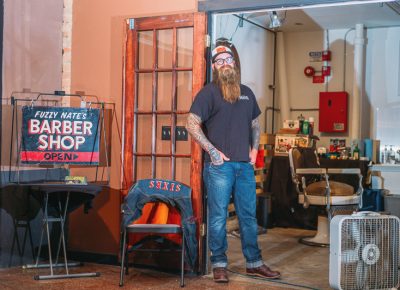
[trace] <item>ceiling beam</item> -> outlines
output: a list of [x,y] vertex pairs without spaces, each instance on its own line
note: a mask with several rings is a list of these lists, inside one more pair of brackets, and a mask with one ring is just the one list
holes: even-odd
[[384,2],[389,2],[384,0],[380,1],[372,0],[357,1],[351,0],[287,0],[271,0],[267,1],[263,0],[198,0],[198,11],[217,12],[228,12],[245,11],[267,9],[273,9],[298,8],[305,8],[311,6],[324,5],[329,6],[337,4],[338,5],[350,4],[352,2],[361,4],[361,3]]

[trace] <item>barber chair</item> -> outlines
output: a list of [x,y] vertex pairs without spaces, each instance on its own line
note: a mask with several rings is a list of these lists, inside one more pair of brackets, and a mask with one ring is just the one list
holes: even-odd
[[[120,281],[119,286],[123,286],[124,282],[124,268],[127,275],[128,273],[128,253],[134,251],[168,251],[171,249],[144,249],[136,247],[135,244],[128,246],[129,234],[133,234],[130,237],[134,240],[136,236],[144,233],[155,236],[160,236],[166,234],[174,234],[181,235],[182,241],[177,250],[181,252],[180,263],[180,286],[184,287],[185,246],[194,245],[197,256],[197,242],[189,233],[193,231],[185,227],[191,226],[186,222],[190,219],[190,224],[195,225],[192,212],[191,197],[191,189],[187,186],[176,181],[155,179],[145,179],[137,182],[131,189],[125,199],[122,209],[123,217],[121,227],[121,258]],[[169,206],[180,211],[180,218],[173,223],[168,223],[167,218],[155,217],[151,218],[145,213],[146,209],[146,205],[162,205],[161,211]],[[180,206],[185,205],[185,209],[179,208],[177,200],[181,201],[185,198],[185,203],[180,202]],[[193,266],[193,259],[190,259],[189,265]],[[186,253],[186,257],[191,253]]]
[[[362,183],[362,176],[359,168],[320,168],[318,156],[314,148],[291,148],[289,151],[289,158],[292,180],[295,185],[298,196],[298,202],[302,204],[304,208],[308,208],[310,205],[322,207],[325,209],[322,214],[318,216],[317,234],[312,237],[304,237],[300,239],[300,243],[313,246],[329,246],[329,226],[331,218],[335,215],[340,214],[350,214],[362,207],[362,194],[363,190]],[[354,190],[354,187],[346,183],[329,180],[330,176],[340,174],[351,174],[358,177],[358,188]]]

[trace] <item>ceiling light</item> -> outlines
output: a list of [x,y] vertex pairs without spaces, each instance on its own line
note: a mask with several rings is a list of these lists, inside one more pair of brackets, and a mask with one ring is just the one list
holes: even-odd
[[282,24],[280,19],[276,11],[272,11],[271,13],[270,11],[270,21],[269,28],[272,29],[279,28]]

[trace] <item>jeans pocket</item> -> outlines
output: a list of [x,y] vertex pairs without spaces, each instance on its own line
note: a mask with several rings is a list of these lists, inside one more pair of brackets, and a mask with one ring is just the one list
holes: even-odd
[[215,165],[214,163],[210,162],[209,165],[209,169],[216,169],[216,170],[220,169],[224,166],[225,162],[223,162],[223,163],[219,165]]

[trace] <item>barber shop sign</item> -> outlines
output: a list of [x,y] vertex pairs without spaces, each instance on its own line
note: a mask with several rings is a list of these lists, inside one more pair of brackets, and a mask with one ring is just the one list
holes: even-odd
[[40,107],[26,106],[22,108],[23,117],[22,130],[22,144],[20,155],[20,159],[22,163],[45,163],[49,164],[56,163],[83,164],[90,164],[97,165],[99,161],[99,109],[79,108],[49,107]]

